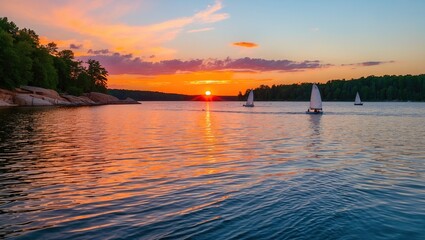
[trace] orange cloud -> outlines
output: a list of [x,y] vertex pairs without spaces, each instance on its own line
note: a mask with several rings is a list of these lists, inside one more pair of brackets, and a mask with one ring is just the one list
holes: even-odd
[[89,49],[93,47],[93,43],[91,41],[87,40],[82,40],[82,41],[75,39],[69,39],[65,40],[57,39],[51,39],[45,36],[39,36],[40,44],[45,45],[51,42],[52,42],[56,43],[58,48],[61,49],[71,49],[73,45],[78,46],[80,47],[78,48],[73,48],[72,51],[74,52],[75,56],[82,56],[87,54],[87,50],[84,49],[90,48]]
[[253,48],[258,47],[258,44],[251,42],[236,42],[232,43],[232,45],[240,47]]
[[[16,0],[14,1],[5,1],[2,5],[0,13],[7,12],[11,19],[18,22],[24,20],[30,22],[36,26],[48,26],[49,32],[48,38],[72,41],[63,39],[71,36],[78,41],[72,42],[81,42],[89,39],[99,49],[107,49],[123,53],[131,53],[137,55],[155,55],[157,60],[165,59],[175,57],[176,49],[165,48],[164,44],[175,39],[180,34],[195,26],[198,27],[204,24],[209,24],[227,19],[230,15],[218,12],[223,8],[221,1],[216,1],[213,5],[195,13],[190,16],[186,16],[146,25],[129,24],[122,22],[121,18],[132,11],[136,11],[142,3],[138,1],[128,1],[124,4],[120,1],[109,1],[105,0],[91,1],[75,0],[53,1],[55,2],[45,0],[31,1]],[[90,49],[83,45],[85,51]],[[34,30],[40,34],[39,28]],[[41,36],[46,34],[41,32]]]
[[218,84],[220,85],[224,84],[228,84],[231,82],[228,80],[197,80],[195,81],[190,81],[187,83],[194,85],[214,85]]

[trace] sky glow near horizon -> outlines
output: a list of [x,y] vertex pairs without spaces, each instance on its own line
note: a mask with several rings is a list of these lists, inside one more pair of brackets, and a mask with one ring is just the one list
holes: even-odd
[[425,18],[422,12],[425,7],[425,1],[379,0],[369,2],[364,0],[336,1],[307,0],[303,1],[205,0],[168,1],[164,0],[124,1],[103,0],[89,1],[76,0],[46,1],[16,0],[12,1],[0,0],[0,15],[16,23],[19,28],[31,28],[39,35],[42,45],[54,41],[62,49],[72,49],[80,60],[97,59],[110,72],[108,87],[192,94],[204,94],[207,89],[218,95],[235,95],[241,91],[261,85],[286,84],[305,82],[325,82],[332,79],[348,79],[371,75],[384,75],[419,74],[424,73],[425,59]]

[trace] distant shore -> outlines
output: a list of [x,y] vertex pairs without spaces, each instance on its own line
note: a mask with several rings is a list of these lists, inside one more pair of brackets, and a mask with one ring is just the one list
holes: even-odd
[[[54,90],[30,86],[21,86],[20,88],[16,88],[13,90],[8,90],[0,88],[0,107],[38,106],[94,106],[101,105],[124,104],[140,104],[140,100],[147,101],[239,101],[243,102],[246,101],[235,96],[212,96],[208,98],[201,95],[188,95],[168,93],[145,91],[114,89],[109,90],[107,94],[96,92],[85,93],[80,96],[76,96],[63,93],[61,94]],[[285,100],[275,99],[273,100],[256,100],[256,102],[277,102],[281,101],[290,102],[304,102],[309,100]],[[374,100],[366,102],[420,102],[422,101],[398,100],[389,100],[385,101]],[[335,100],[325,101],[323,102],[351,102],[353,101]]]
[[209,96],[201,95],[190,95],[174,93],[169,93],[154,91],[139,90],[117,89],[108,89],[109,94],[121,99],[131,98],[140,101],[234,101],[243,100],[238,98],[238,96],[219,96],[213,95]]
[[30,86],[22,86],[13,90],[0,89],[0,107],[30,106],[89,106],[113,104],[140,104],[140,103],[130,98],[123,100],[121,100],[111,95],[95,92],[86,93],[81,96],[75,96],[67,94],[60,94],[54,90]]

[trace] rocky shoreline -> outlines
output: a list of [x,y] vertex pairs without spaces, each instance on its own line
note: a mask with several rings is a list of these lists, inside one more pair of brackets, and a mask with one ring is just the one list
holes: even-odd
[[113,96],[106,94],[95,92],[86,93],[81,96],[76,96],[65,94],[61,94],[51,89],[29,86],[22,86],[12,91],[4,89],[0,89],[0,107],[27,106],[92,106],[96,105],[119,104],[140,104],[140,103],[130,98],[124,100],[120,100]]

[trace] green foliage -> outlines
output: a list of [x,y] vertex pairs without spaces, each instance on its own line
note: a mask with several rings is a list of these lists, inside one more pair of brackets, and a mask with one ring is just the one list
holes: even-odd
[[67,93],[75,96],[81,96],[83,93],[82,89],[75,86],[71,86],[67,91]]
[[74,53],[70,50],[65,50],[59,51],[55,43],[49,43],[45,46],[41,45],[37,34],[32,29],[19,29],[13,22],[9,22],[7,18],[0,18],[0,86],[11,89],[24,85],[29,85],[58,90],[64,92],[80,95],[84,92],[95,91],[106,92],[107,88],[107,80],[108,72],[97,60],[90,60],[85,63],[74,59]]
[[88,72],[84,71],[79,74],[76,82],[76,86],[78,86],[82,91],[83,92],[87,92],[92,91],[93,82],[91,78],[87,73]]
[[4,30],[7,34],[8,33],[13,36],[17,36],[16,35],[19,29],[18,28],[14,22],[9,22],[7,17],[2,17],[4,18],[0,18],[0,29]]
[[91,83],[93,83],[92,87],[93,89],[92,90],[100,92],[106,93],[107,87],[107,77],[108,73],[105,68],[102,67],[98,61],[89,59],[87,62],[88,66],[87,73],[90,78],[90,79],[95,80]]
[[71,86],[69,84],[71,81],[70,67],[68,63],[58,56],[57,57],[53,59],[55,69],[56,69],[58,76],[58,89],[62,90],[62,91],[67,89]]
[[108,93],[109,94],[118,98],[118,99],[122,99],[131,98],[137,101],[186,101],[193,100],[194,96],[179,94],[167,93],[148,91],[131,90],[117,89],[110,89],[109,88]]
[[[413,76],[409,75],[402,76],[388,75],[379,77],[375,76],[371,76],[348,80],[331,80],[324,84],[318,84],[323,101],[353,101],[357,92],[360,94],[362,101],[425,101],[425,74]],[[308,101],[310,97],[312,83],[301,83],[303,84],[281,85],[274,85],[271,87],[262,85],[254,90],[255,94],[255,100],[262,101]],[[239,95],[239,99],[246,99],[250,90],[247,90],[243,96]]]
[[12,67],[19,62],[19,60],[15,50],[13,47],[13,40],[12,36],[2,29],[0,29],[0,85],[4,87],[10,88],[14,86],[16,80],[18,80],[18,72]]
[[35,86],[52,89],[56,89],[58,84],[58,75],[53,63],[53,58],[45,48],[41,47],[35,50],[33,54],[33,66],[32,64],[33,79],[27,84]]

